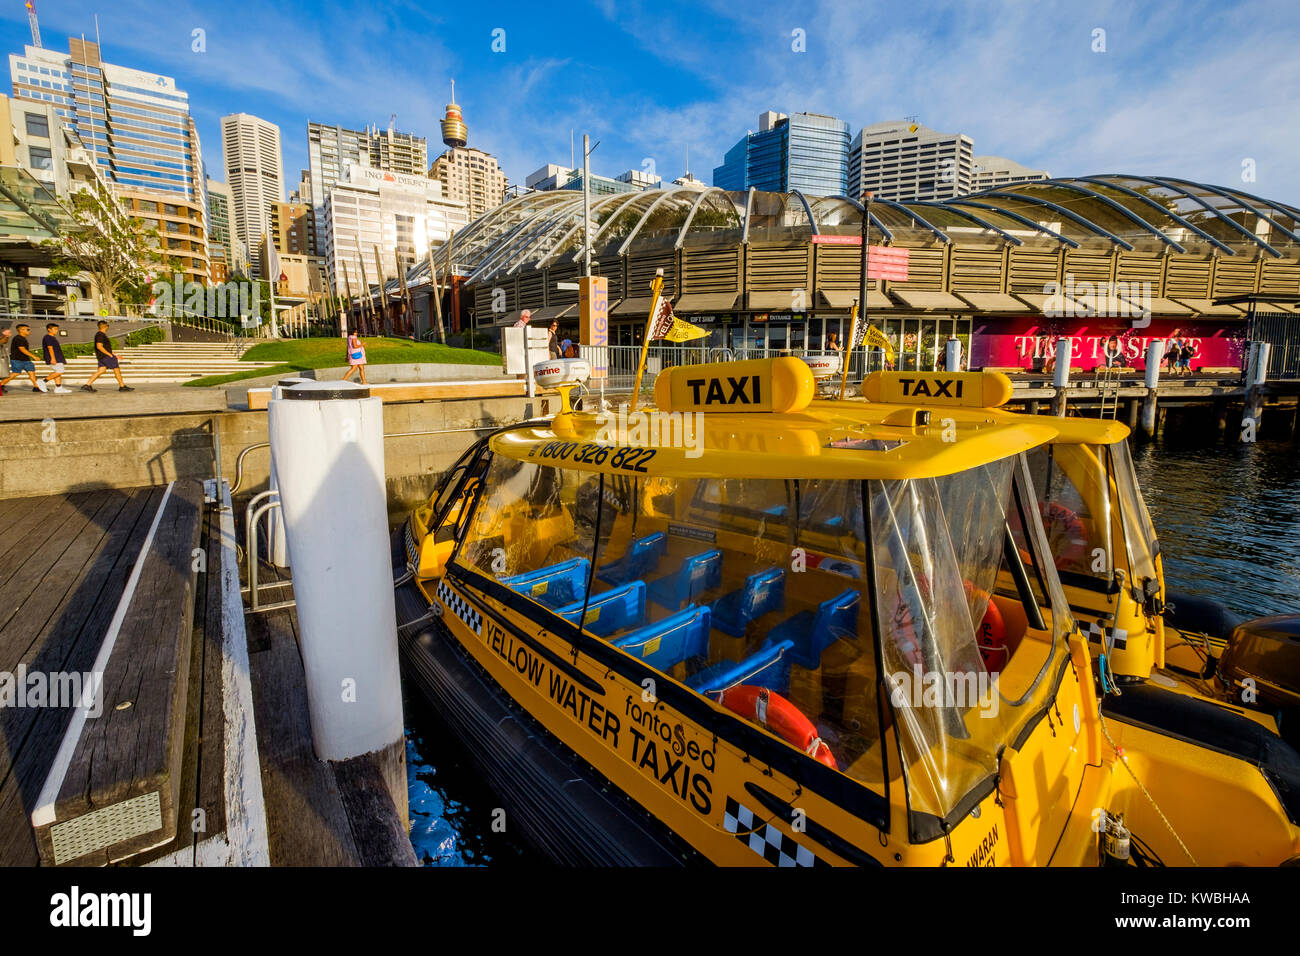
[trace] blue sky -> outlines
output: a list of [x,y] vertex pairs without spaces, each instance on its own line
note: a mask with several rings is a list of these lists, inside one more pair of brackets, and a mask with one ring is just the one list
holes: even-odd
[[[576,0],[555,4],[322,3],[164,0],[36,0],[45,46],[66,51],[69,35],[94,36],[96,11],[107,61],[173,75],[189,95],[211,175],[222,179],[219,116],[243,110],[281,126],[287,189],[307,165],[306,124],[309,119],[355,127],[388,123],[429,137],[431,158],[442,148],[437,126],[454,76],[473,145],[498,155],[512,183],[546,162],[568,163],[571,129],[600,141],[592,166],[607,176],[651,163],[666,180],[681,174],[689,147],[691,170],[706,182],[725,151],[767,110],[827,112],[860,126],[913,114],[930,127],[972,135],[976,154],[995,153],[1059,175],[1119,172],[1184,176],[1300,204],[1300,6],[1286,2],[1057,2],[1053,0],[776,3],[723,0],[653,4]],[[0,36],[8,53],[31,41],[21,0],[9,0],[0,14]],[[192,51],[194,29],[206,31],[206,52]],[[493,52],[493,30],[504,30],[505,52]],[[1094,52],[1096,30],[1104,30],[1105,52]],[[795,31],[803,31],[805,52],[795,52]],[[1242,181],[1244,162],[1253,168],[1254,181]]]

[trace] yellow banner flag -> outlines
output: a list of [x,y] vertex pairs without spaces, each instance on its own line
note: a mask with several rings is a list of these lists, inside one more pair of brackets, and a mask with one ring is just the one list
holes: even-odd
[[693,325],[679,318],[674,315],[671,326],[663,338],[668,341],[678,343],[692,340],[709,335],[708,330]]
[[886,356],[890,362],[895,361],[895,350],[888,338],[875,325],[868,325],[865,331],[862,344],[864,348],[878,348],[884,350]]

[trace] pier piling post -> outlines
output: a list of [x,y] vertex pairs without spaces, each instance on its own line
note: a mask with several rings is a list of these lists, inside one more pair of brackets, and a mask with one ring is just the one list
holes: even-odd
[[961,340],[954,337],[945,343],[945,367],[947,371],[954,372],[962,371],[962,344]]
[[1147,394],[1143,401],[1141,420],[1142,433],[1149,438],[1155,437],[1157,430],[1157,395],[1159,379],[1160,365],[1163,358],[1164,344],[1162,340],[1155,340],[1148,345],[1146,356],[1145,383]]
[[1130,430],[1136,429],[1138,422],[1140,405],[1138,399],[1128,399],[1127,416],[1127,422]]
[[1261,425],[1264,402],[1264,386],[1266,379],[1271,347],[1269,343],[1262,342],[1251,344],[1248,356],[1241,437],[1242,442],[1250,442],[1256,440]]
[[1053,381],[1055,392],[1052,401],[1052,414],[1061,417],[1065,417],[1067,402],[1067,391],[1069,384],[1071,345],[1069,338],[1060,338],[1056,344],[1056,358]]
[[343,761],[364,757],[378,766],[402,820],[407,820],[402,701],[387,516],[382,403],[368,388],[351,382],[311,381],[287,388],[268,405],[268,420],[288,546],[293,562],[293,583],[314,750],[318,760]]

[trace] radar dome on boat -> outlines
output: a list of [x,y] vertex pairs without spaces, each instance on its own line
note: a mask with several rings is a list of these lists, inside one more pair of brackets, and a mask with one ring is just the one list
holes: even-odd
[[839,373],[842,366],[842,357],[837,354],[826,354],[824,355],[808,355],[800,356],[804,362],[809,368],[816,379],[831,377]]
[[537,363],[533,367],[534,377],[538,386],[549,389],[578,385],[584,383],[589,379],[591,372],[590,362],[582,359],[556,359]]

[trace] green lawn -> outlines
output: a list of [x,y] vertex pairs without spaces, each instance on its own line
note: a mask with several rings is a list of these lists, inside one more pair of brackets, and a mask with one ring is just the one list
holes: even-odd
[[[346,366],[345,345],[341,338],[310,338],[259,343],[251,348],[241,357],[241,361],[280,363],[273,367],[255,368],[244,372],[205,377],[185,382],[186,386],[218,386],[243,379],[272,375],[283,375],[306,370]],[[500,365],[500,356],[484,351],[455,348],[435,343],[417,342],[406,339],[377,337],[364,339],[368,365],[451,363],[455,364]]]

